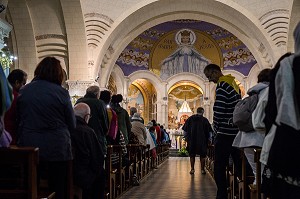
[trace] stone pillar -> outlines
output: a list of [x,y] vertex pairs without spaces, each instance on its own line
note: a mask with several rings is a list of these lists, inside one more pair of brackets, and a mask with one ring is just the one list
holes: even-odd
[[128,93],[129,85],[130,83],[130,79],[128,77],[124,77],[124,80],[123,85],[124,85],[123,89],[123,93],[121,93],[123,97],[122,107],[127,110],[127,106],[129,102]]
[[161,118],[160,123],[162,126],[163,124],[165,128],[168,128],[168,96],[167,85],[168,83],[166,82],[164,82],[162,83],[164,87],[164,91],[161,104]]
[[208,118],[210,121],[211,122],[212,122],[212,118],[213,114],[210,106],[211,102],[211,99],[210,99],[212,95],[211,96],[210,89],[210,83],[209,81],[205,81],[205,89],[204,89],[205,91],[203,95],[204,95],[203,100],[204,111],[204,116]]

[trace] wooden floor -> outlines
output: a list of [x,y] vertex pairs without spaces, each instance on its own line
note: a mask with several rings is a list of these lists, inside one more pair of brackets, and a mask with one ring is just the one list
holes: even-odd
[[201,174],[200,165],[200,161],[198,157],[195,166],[195,174],[190,176],[189,172],[190,170],[189,157],[170,157],[156,170],[146,177],[140,182],[140,186],[136,186],[132,188],[127,192],[117,199],[212,199],[216,198],[216,186],[214,181],[211,176],[207,172],[206,176]]

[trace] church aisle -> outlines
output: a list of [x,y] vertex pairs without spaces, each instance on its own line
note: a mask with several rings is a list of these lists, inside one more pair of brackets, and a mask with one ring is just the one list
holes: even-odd
[[209,174],[203,175],[201,174],[200,165],[200,161],[198,157],[195,166],[195,174],[190,176],[189,172],[190,170],[189,157],[171,157],[163,163],[158,169],[152,172],[150,176],[145,177],[140,183],[140,186],[136,186],[132,188],[127,192],[122,195],[119,199],[184,199],[214,199],[216,196],[216,186],[214,181]]

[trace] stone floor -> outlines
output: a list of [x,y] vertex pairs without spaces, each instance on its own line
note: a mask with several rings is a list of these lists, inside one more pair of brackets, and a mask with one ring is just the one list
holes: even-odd
[[189,158],[187,157],[171,157],[163,163],[157,170],[153,171],[150,175],[146,177],[140,182],[140,186],[135,186],[125,193],[117,199],[214,199],[216,196],[216,186],[214,181],[209,174],[201,175],[200,164],[199,158],[195,165],[195,174],[190,176],[189,171],[190,171]]

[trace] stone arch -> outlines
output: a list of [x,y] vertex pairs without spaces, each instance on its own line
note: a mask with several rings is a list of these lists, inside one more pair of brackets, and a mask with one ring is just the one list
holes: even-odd
[[129,82],[127,83],[131,84],[134,80],[141,79],[145,79],[149,81],[154,87],[156,89],[157,95],[157,100],[160,101],[164,96],[164,92],[158,92],[161,91],[165,91],[164,85],[161,79],[153,73],[149,71],[141,70],[142,71],[137,71],[128,76],[129,80]]
[[[112,47],[114,52],[103,70],[104,74],[100,84],[104,84],[107,80],[107,74],[109,74],[112,68],[111,65],[113,65],[121,52],[134,38],[147,29],[153,26],[167,21],[179,19],[187,19],[204,20],[208,22],[213,23],[228,30],[238,37],[250,50],[260,65],[265,65],[267,64],[258,49],[259,45],[263,45],[267,51],[273,53],[272,48],[263,29],[259,28],[260,26],[259,21],[246,10],[237,4],[233,3],[228,4],[221,2],[205,0],[201,0],[201,2],[192,2],[188,4],[183,0],[179,0],[166,2],[164,1],[149,1],[143,4],[138,4],[120,17],[119,20],[116,20],[114,26],[111,31],[104,44],[102,50],[99,54],[96,66],[100,67],[102,59],[107,51],[108,47]],[[230,21],[224,21],[223,18],[228,18],[233,19]],[[155,8],[156,12],[149,12]],[[94,74],[96,75],[99,69],[99,67]],[[240,24],[239,28],[234,24]],[[227,13],[223,11],[227,9]],[[270,58],[274,57],[272,54]]]
[[169,91],[171,87],[177,83],[177,82],[184,81],[189,81],[193,82],[199,86],[202,90],[204,95],[205,89],[205,80],[201,77],[197,75],[190,73],[179,73],[181,74],[177,74],[171,77],[167,80],[167,91]]
[[[117,91],[117,93],[119,93],[123,95],[124,93],[123,94],[124,86],[124,74],[120,67],[117,64],[116,66],[115,64],[114,69],[110,74],[114,79],[116,83]],[[107,85],[104,86],[107,88]]]

